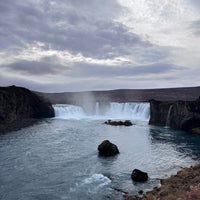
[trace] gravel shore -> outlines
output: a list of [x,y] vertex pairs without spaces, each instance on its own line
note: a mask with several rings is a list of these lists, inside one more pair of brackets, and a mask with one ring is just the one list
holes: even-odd
[[161,187],[159,188],[155,188],[151,191],[146,193],[143,197],[133,196],[128,196],[128,195],[124,197],[124,200],[200,200],[200,164],[195,165],[189,168],[185,168],[180,171],[175,175],[173,175],[170,177],[166,179],[162,179],[161,182]]

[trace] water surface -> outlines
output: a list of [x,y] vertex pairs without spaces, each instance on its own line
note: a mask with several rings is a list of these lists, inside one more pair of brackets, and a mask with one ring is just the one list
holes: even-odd
[[[57,116],[57,119],[49,119],[41,121],[39,124],[6,135],[0,136],[0,199],[7,200],[47,200],[66,200],[111,199],[113,198],[122,199],[123,191],[135,194],[140,190],[148,190],[159,183],[159,179],[174,173],[182,167],[188,166],[195,163],[195,159],[199,159],[200,147],[199,148],[200,138],[185,132],[177,131],[160,127],[149,126],[148,121],[131,119],[136,125],[129,127],[121,127],[109,126],[102,123],[106,120],[100,118],[95,120],[90,117],[79,119],[63,119]],[[106,138],[117,145],[120,151],[120,155],[110,158],[102,157],[98,155],[97,147]],[[148,172],[150,178],[148,182],[143,184],[136,184],[131,181],[131,171],[136,168]]]

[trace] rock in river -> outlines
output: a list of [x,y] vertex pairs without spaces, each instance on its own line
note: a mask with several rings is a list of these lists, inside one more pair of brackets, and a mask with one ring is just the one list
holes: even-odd
[[108,121],[104,122],[105,124],[115,126],[132,126],[133,125],[131,121],[129,120],[122,121],[118,121],[106,120]]
[[138,169],[134,169],[131,175],[132,180],[136,182],[146,182],[148,179],[148,174],[147,173],[142,171]]
[[105,156],[113,156],[119,154],[119,151],[117,146],[109,141],[110,140],[104,140],[98,147],[99,154]]

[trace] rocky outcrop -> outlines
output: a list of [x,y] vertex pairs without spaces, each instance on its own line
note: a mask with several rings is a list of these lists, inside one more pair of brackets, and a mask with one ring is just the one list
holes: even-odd
[[195,128],[191,129],[191,133],[195,134],[200,135],[200,127]]
[[9,87],[0,87],[0,125],[6,125],[13,122],[18,121],[25,119],[37,119],[41,118],[54,117],[55,115],[54,110],[51,104],[47,102],[43,99],[34,93],[27,89],[20,87],[11,86]]
[[148,174],[147,173],[142,171],[138,169],[134,169],[131,175],[132,180],[136,182],[146,182],[148,179]]
[[173,175],[170,177],[166,179],[162,179],[161,182],[161,187],[156,187],[151,191],[146,192],[142,197],[127,195],[124,198],[124,200],[199,200],[200,198],[200,186],[199,182],[200,178],[200,166],[199,164],[197,165],[189,168],[185,168],[180,171],[175,175]]
[[104,140],[98,147],[99,154],[103,156],[114,156],[120,153],[119,152],[119,151],[117,146],[109,141],[110,140]]
[[133,125],[131,121],[129,120],[122,121],[118,121],[107,120],[107,121],[103,123],[105,124],[115,126],[132,126]]
[[200,126],[200,98],[195,101],[183,101],[165,102],[153,100],[150,100],[150,120],[148,124],[165,126],[167,121],[168,121],[168,125],[172,128],[184,130],[189,131]]

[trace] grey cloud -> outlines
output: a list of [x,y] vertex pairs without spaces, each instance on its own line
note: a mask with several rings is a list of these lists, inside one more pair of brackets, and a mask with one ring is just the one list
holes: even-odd
[[[126,27],[119,23],[114,22],[112,19],[124,9],[113,0],[107,1],[92,0],[88,1],[84,0],[73,0],[65,2],[57,0],[55,5],[50,5],[50,1],[40,1],[44,3],[38,5],[25,2],[17,3],[18,1],[11,3],[6,3],[1,4],[8,7],[8,13],[2,16],[0,15],[0,48],[3,49],[15,46],[19,46],[23,47],[24,43],[31,43],[35,41],[40,41],[44,43],[48,46],[50,44],[53,49],[60,50],[66,50],[76,54],[79,53],[87,57],[100,58],[112,58],[118,56],[137,54],[140,48],[140,52],[144,52],[142,56],[144,61],[148,60],[151,61],[153,57],[147,55],[148,49],[155,55],[158,53],[166,56],[167,52],[166,48],[162,48],[141,40],[140,37],[130,32]],[[6,16],[10,16],[6,21]],[[160,60],[163,57],[158,56]],[[63,24],[61,27],[58,23]]]
[[[111,23],[105,22],[100,22],[95,24],[96,29],[92,31],[85,29],[86,30],[81,30],[73,29],[69,31],[68,36],[65,41],[64,45],[67,45],[64,48],[66,47],[71,51],[75,53],[82,52],[84,56],[90,56],[98,58],[105,58],[113,57],[121,55],[125,55],[129,54],[130,49],[139,44],[148,45],[144,43],[137,37],[138,36],[128,33],[128,31],[122,25],[118,24]],[[112,52],[112,56],[108,53]]]
[[191,29],[192,29],[194,34],[198,36],[200,36],[200,20],[198,20],[193,22],[192,22],[189,27]]
[[48,85],[45,84],[45,85],[42,84],[37,82],[37,80],[26,79],[15,77],[8,77],[1,75],[0,76],[0,85],[3,86],[7,86],[14,85],[24,87],[26,87],[32,90],[39,90],[37,89],[41,88],[41,92],[43,88],[45,92],[45,87],[47,90],[48,86]]
[[187,0],[190,2],[191,1],[195,7],[196,7],[200,8],[200,1],[198,0]]
[[48,62],[36,61],[32,61],[23,60],[7,65],[2,66],[0,67],[5,68],[10,71],[14,73],[19,72],[23,74],[30,75],[40,75],[55,74],[59,74],[61,69],[63,69],[63,66],[61,65]]
[[116,66],[110,66],[98,65],[84,64],[80,64],[76,66],[74,66],[74,71],[70,71],[68,75],[76,77],[99,77],[97,78],[103,77],[101,78],[108,77],[112,78],[117,77],[123,77],[144,76],[151,74],[164,74],[174,70],[182,70],[186,69],[184,67],[176,66],[172,64],[156,63],[151,65],[135,66],[135,67],[128,65],[130,66],[120,66],[122,67]]
[[[67,68],[55,57],[45,57],[38,61],[33,61],[21,60],[9,65],[0,66],[2,68],[7,69],[7,72],[13,73],[17,72],[27,76],[32,75],[44,76],[50,74],[60,75],[68,77],[74,80],[68,88],[64,84],[55,83],[44,85],[37,83],[37,81],[30,81],[17,79],[12,79],[0,78],[0,83],[5,84],[9,83],[13,84],[26,85],[32,89],[37,87],[46,90],[50,87],[58,91],[69,90],[72,88],[78,89],[84,85],[90,84],[92,79],[98,80],[98,84],[93,83],[90,87],[106,87],[107,84],[102,83],[102,79],[111,80],[109,79],[116,78],[121,80],[120,84],[114,83],[109,83],[110,87],[120,87],[120,85],[126,84],[126,78],[130,79],[130,83],[134,77],[155,75],[166,74],[172,71],[180,71],[184,68],[170,64],[163,63],[171,63],[170,58],[170,48],[154,45],[146,41],[142,40],[140,36],[130,32],[128,28],[115,20],[125,9],[115,0],[57,0],[53,1],[45,0],[38,1],[30,0],[25,1],[21,0],[14,1],[12,0],[0,1],[0,52],[6,51],[6,55],[20,55],[20,51],[27,47],[25,45],[34,43],[38,41],[45,44],[44,51],[49,49],[52,50],[68,51],[73,54],[81,54],[84,56],[99,59],[111,59],[120,56],[126,56],[143,65],[134,67],[130,65],[115,66],[93,65],[85,63],[76,63],[71,68]],[[195,21],[191,26],[195,34],[199,35],[199,21]],[[199,4],[197,0],[192,0],[194,3]],[[149,66],[148,63],[156,63]],[[84,86],[85,88],[90,86]]]

